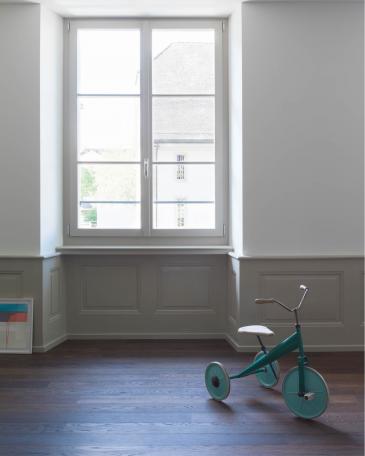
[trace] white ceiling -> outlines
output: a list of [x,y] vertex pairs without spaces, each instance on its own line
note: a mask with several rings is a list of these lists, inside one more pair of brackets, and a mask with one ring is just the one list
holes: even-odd
[[79,16],[126,16],[130,17],[145,16],[172,16],[205,16],[203,17],[218,16],[223,17],[229,15],[242,0],[0,0],[0,3],[40,3],[44,4],[54,11],[61,15],[66,17]]
[[[92,17],[96,16],[103,17],[113,16],[128,17],[173,17],[177,16],[184,17],[194,16],[207,17],[224,17],[229,16],[236,7],[241,3],[245,1],[253,1],[257,2],[264,1],[281,1],[279,0],[0,0],[0,4],[42,3],[62,16],[67,17]],[[314,2],[318,1],[348,1],[346,0],[280,0],[289,2],[302,1]]]

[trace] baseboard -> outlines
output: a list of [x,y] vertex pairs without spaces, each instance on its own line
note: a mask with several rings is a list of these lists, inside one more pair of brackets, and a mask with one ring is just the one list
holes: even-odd
[[68,335],[66,334],[63,335],[58,337],[54,339],[46,344],[42,346],[33,346],[33,352],[36,353],[44,353],[54,348],[58,345],[68,340]]
[[[357,351],[359,352],[364,351],[364,346],[360,344],[344,345],[311,345],[305,344],[305,349],[306,353],[315,352],[353,352]],[[226,333],[225,340],[238,352],[242,352],[253,353],[259,350],[259,345],[241,345],[230,335]],[[267,348],[271,349],[273,346],[268,345]]]
[[74,333],[68,334],[68,339],[73,340],[96,340],[131,339],[142,340],[145,339],[159,339],[163,340],[180,339],[225,339],[225,334],[217,332],[175,332],[171,333],[163,332],[159,332],[157,333],[97,333],[99,334],[91,333]]
[[[258,345],[241,345],[229,334],[214,332],[192,332],[170,333],[160,332],[158,333],[101,333],[97,334],[85,333],[78,333],[66,334],[61,336],[42,346],[33,346],[33,352],[38,353],[43,353],[48,351],[67,340],[172,340],[213,339],[219,340],[223,339],[227,341],[235,351],[239,352],[254,353],[258,351]],[[364,346],[359,344],[353,344],[351,345],[306,345],[305,349],[307,353],[312,352],[335,352],[364,351]]]
[[229,334],[225,334],[225,339],[231,346],[235,351],[240,352],[255,353],[258,351],[258,347],[257,345],[247,346],[249,345],[245,346],[239,345],[235,339]]

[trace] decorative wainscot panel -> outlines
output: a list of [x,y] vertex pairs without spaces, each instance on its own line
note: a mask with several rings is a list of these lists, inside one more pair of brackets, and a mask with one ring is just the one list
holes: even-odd
[[[363,346],[363,333],[360,329],[360,321],[363,321],[363,291],[364,283],[360,273],[363,269],[363,259],[350,257],[316,258],[240,258],[240,275],[239,326],[261,323],[270,327],[276,334],[267,341],[272,346],[292,332],[294,325],[294,315],[276,304],[255,304],[255,298],[274,298],[293,308],[298,304],[302,294],[299,285],[304,284],[310,289],[300,310],[299,316],[307,350],[360,350]],[[254,340],[246,335],[235,335],[233,341],[236,348],[245,350],[253,346]]]
[[4,271],[0,273],[0,288],[2,297],[7,297],[11,298],[20,297],[23,295],[23,277],[21,271],[12,271],[10,272]]
[[[295,307],[298,303],[298,291],[300,284],[304,283],[308,287],[310,291],[305,299],[305,303],[301,310],[301,322],[309,325],[313,324],[331,326],[338,326],[343,324],[343,273],[328,273],[320,271],[319,272],[307,273],[284,272],[274,273],[261,273],[259,280],[259,290],[260,296],[267,297],[273,297],[285,303],[290,307]],[[292,322],[292,315],[278,305],[265,305],[259,307],[260,316],[260,320],[268,324],[274,323],[276,325],[281,323],[285,325]]]
[[50,284],[50,288],[49,292],[50,296],[50,307],[49,318],[51,321],[60,317],[62,309],[62,292],[61,273],[61,269],[58,267],[50,270],[49,274]]
[[109,265],[100,265],[96,266],[82,266],[82,296],[80,313],[83,315],[107,315],[113,314],[138,315],[140,303],[140,283],[139,270],[137,266]]
[[201,265],[165,265],[160,268],[159,272],[158,293],[156,314],[178,314],[215,313],[215,306],[213,293],[214,267]]
[[64,259],[66,267],[67,285],[67,309],[69,334],[71,338],[153,338],[176,337],[223,337],[224,332],[226,305],[226,262],[224,256],[190,255],[166,255],[80,256],[76,255]]

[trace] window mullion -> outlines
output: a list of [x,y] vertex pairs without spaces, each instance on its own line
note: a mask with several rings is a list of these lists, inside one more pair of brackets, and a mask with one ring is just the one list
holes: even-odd
[[151,30],[149,21],[143,21],[141,33],[141,160],[142,164],[147,164],[147,173],[145,173],[145,166],[141,166],[141,182],[142,202],[141,206],[142,216],[142,229],[145,236],[149,236],[151,231],[151,170],[151,148],[151,122],[152,124],[151,115]]

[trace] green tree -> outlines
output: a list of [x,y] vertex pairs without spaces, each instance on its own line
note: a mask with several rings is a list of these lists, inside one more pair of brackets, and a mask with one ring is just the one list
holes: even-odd
[[96,192],[97,190],[97,186],[95,176],[95,172],[92,170],[87,169],[89,168],[82,168],[81,173],[81,189],[80,187],[81,196],[80,194],[81,200],[89,196],[93,196]]
[[83,211],[84,221],[93,224],[91,225],[96,225],[97,223],[97,212],[96,208],[91,208],[93,209],[88,209]]
[[[81,200],[84,200],[85,198],[94,196],[97,190],[97,186],[96,182],[95,173],[94,171],[87,168],[82,168],[81,173],[81,180],[80,193]],[[96,208],[90,208],[82,210],[82,214],[85,222],[90,223],[93,225],[97,225],[97,212]]]

